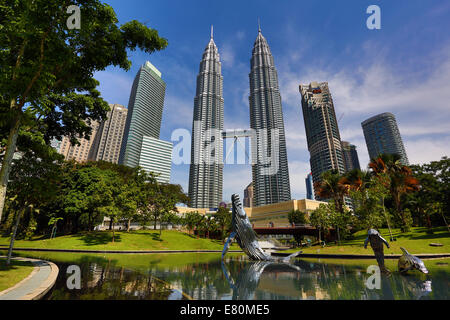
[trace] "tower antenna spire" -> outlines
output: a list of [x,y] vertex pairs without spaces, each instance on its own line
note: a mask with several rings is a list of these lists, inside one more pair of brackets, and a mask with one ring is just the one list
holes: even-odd
[[211,25],[211,39],[213,39],[213,25]]
[[260,19],[258,16],[258,32],[260,33],[261,32]]

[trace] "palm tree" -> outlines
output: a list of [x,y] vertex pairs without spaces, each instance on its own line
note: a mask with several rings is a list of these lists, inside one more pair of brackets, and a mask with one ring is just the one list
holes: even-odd
[[389,181],[389,190],[395,205],[395,209],[397,214],[401,219],[403,225],[402,227],[402,231],[407,231],[408,227],[405,214],[402,208],[402,204],[401,197],[407,193],[419,190],[419,181],[413,177],[411,169],[407,166],[402,164],[400,161],[400,156],[397,154],[382,154],[377,158],[372,160],[369,166],[373,171],[375,175],[387,174]]
[[373,174],[369,171],[364,171],[357,169],[353,169],[346,174],[340,182],[348,186],[349,190],[354,191],[363,191],[369,189],[372,184],[372,176]]
[[[350,190],[349,185],[345,183],[345,178],[340,174],[338,170],[330,170],[332,171],[327,171],[322,174],[321,180],[314,183],[314,188],[318,197],[322,199],[333,199],[336,211],[343,215],[345,213],[344,209],[345,203],[344,197],[348,195]],[[338,240],[340,244],[339,226],[337,227]]]

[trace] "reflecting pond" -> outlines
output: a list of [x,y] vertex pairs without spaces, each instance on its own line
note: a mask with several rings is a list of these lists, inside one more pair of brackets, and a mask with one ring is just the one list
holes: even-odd
[[[294,259],[291,264],[255,262],[249,261],[243,254],[230,254],[223,264],[220,260],[220,253],[125,254],[103,254],[20,252],[18,255],[50,260],[56,263],[60,269],[57,282],[46,298],[56,300],[79,299],[156,299],[160,300],[183,299],[313,299],[325,299],[329,300],[348,299],[352,300],[391,299],[401,300],[420,299],[449,299],[450,259],[424,260],[429,272],[428,276],[415,271],[404,276],[397,273],[397,260],[386,260],[386,265],[393,273],[388,277],[382,276],[378,286],[367,286],[366,282],[372,274],[367,272],[368,266],[376,264],[376,260]],[[79,265],[81,273],[81,289],[69,289],[67,283],[73,280],[67,270],[70,265]]]

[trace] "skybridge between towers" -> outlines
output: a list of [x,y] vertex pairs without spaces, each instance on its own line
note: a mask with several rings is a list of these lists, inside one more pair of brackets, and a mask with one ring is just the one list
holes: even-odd
[[[246,156],[248,159],[250,163],[251,161],[250,157],[245,146],[245,140],[243,144],[240,139],[250,138],[250,148],[253,148],[253,138],[256,138],[256,133],[254,129],[228,129],[230,130],[226,130],[222,131],[222,138],[223,140],[228,139],[234,139],[233,145],[234,144],[235,145],[240,144],[245,153]],[[234,149],[235,148],[230,148],[227,153],[227,154],[225,158],[226,160],[230,154]],[[256,156],[256,150],[251,154]]]

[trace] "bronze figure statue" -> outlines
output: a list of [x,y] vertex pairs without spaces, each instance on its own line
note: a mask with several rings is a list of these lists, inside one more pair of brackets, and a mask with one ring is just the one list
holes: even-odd
[[402,250],[403,254],[399,259],[398,262],[398,268],[401,273],[406,273],[407,271],[415,269],[420,271],[423,273],[427,274],[428,272],[427,267],[426,269],[425,265],[422,260],[408,253],[407,250],[401,247],[400,249]]
[[389,249],[389,244],[380,234],[377,230],[373,229],[369,229],[367,238],[365,240],[364,244],[364,248],[367,249],[367,245],[369,241],[374,252],[375,256],[376,259],[381,272],[385,274],[390,274],[390,271],[385,267],[384,262],[384,249],[383,244],[385,244]]

